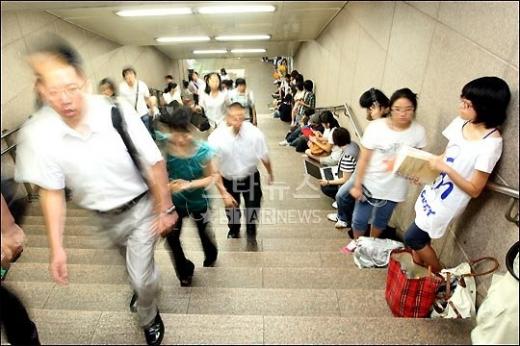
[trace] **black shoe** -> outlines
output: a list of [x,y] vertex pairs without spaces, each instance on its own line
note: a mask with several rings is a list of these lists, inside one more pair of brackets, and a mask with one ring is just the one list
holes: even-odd
[[148,345],[160,345],[163,339],[164,333],[164,325],[159,313],[158,311],[157,314],[153,322],[149,326],[144,328],[144,332],[146,341]]
[[130,302],[129,308],[130,306],[130,310],[132,313],[136,313],[137,311],[137,294],[138,293],[134,292]]
[[181,287],[186,287],[191,286],[194,270],[195,267],[192,261],[187,260],[186,266],[185,273],[187,273],[180,277],[179,278]]
[[229,231],[227,237],[229,239],[234,239],[239,238],[239,233],[237,232]]
[[213,256],[208,257],[204,260],[203,265],[205,267],[212,267],[216,261],[217,259],[217,253]]

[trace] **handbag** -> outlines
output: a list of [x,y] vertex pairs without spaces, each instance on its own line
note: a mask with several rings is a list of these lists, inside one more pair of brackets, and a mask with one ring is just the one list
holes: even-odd
[[192,113],[191,122],[198,130],[203,132],[209,130],[211,126],[210,125],[209,120],[205,114],[203,109],[200,110],[202,111],[195,111]]
[[325,154],[326,154],[325,150],[315,143],[314,142],[310,142],[309,145],[310,153],[315,156],[321,156]]
[[431,269],[415,264],[412,258],[411,250],[406,249],[400,250],[393,250],[390,256],[390,260],[387,273],[385,296],[387,303],[394,316],[399,317],[408,317],[421,318],[428,317],[432,306],[437,295],[437,290],[444,281],[441,277],[432,274]]
[[[445,294],[440,294],[438,298],[433,305],[432,318],[472,318],[476,316],[476,297],[477,291],[476,286],[475,277],[490,274],[494,272],[498,269],[499,265],[498,261],[492,257],[485,257],[469,262],[471,263],[464,262],[456,267],[448,269],[443,269],[440,274],[445,277],[446,283],[446,290]],[[484,261],[492,261],[494,264],[494,268],[485,272],[479,273],[475,273],[471,266]]]

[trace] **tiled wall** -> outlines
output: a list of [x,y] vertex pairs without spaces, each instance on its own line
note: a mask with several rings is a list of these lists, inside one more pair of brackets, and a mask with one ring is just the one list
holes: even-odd
[[2,60],[1,89],[1,103],[2,129],[11,129],[21,124],[34,110],[33,75],[25,60],[27,49],[31,47],[33,43],[43,38],[46,32],[56,33],[66,39],[77,49],[83,58],[87,75],[93,91],[97,93],[97,84],[103,77],[109,77],[118,82],[122,81],[121,71],[124,66],[131,65],[137,70],[138,78],[146,82],[149,87],[162,88],[164,84],[164,75],[171,74],[175,77],[179,76],[178,63],[153,47],[142,47],[122,46],[71,24],[56,17],[41,11],[1,11],[1,56]]
[[[493,180],[518,189],[518,132],[518,61],[519,47],[518,2],[436,2],[350,2],[315,41],[304,43],[295,57],[295,66],[303,74],[317,83],[317,106],[339,105],[346,101],[351,105],[362,126],[366,126],[365,113],[358,104],[359,95],[371,87],[381,88],[389,97],[397,88],[408,87],[418,93],[419,100],[417,120],[427,128],[429,146],[425,149],[440,154],[448,142],[439,134],[457,114],[459,96],[463,85],[473,79],[488,75],[499,76],[508,82],[513,95],[507,121],[503,127],[504,152]],[[509,199],[494,192],[485,191],[481,197],[471,202],[466,212],[442,239],[433,243],[442,260],[448,266],[459,264],[465,258],[475,259],[484,256],[495,256],[501,261],[501,270],[505,271],[504,258],[508,248],[518,240],[518,228],[504,218]],[[419,191],[412,187],[407,201],[398,207],[391,222],[401,230],[406,229],[414,217],[413,206]],[[489,281],[488,277],[480,287],[481,294],[485,291]]]

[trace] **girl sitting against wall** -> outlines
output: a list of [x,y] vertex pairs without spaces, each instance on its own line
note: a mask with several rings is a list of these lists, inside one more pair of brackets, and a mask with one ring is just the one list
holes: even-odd
[[431,244],[431,239],[441,238],[452,220],[463,212],[470,200],[479,196],[485,186],[491,173],[502,153],[502,146],[503,140],[497,127],[504,123],[506,116],[506,110],[511,97],[510,91],[506,82],[496,77],[482,77],[469,82],[463,87],[458,111],[459,117],[455,118],[442,133],[449,141],[443,154],[434,158],[430,162],[431,167],[441,171],[439,177],[430,185],[426,185],[421,192],[415,204],[416,218],[409,228],[405,235],[405,244],[413,250],[414,261],[425,266],[431,266],[433,272],[439,272],[442,268],[438,258]]
[[355,181],[350,193],[356,200],[353,217],[353,232],[355,240],[348,245],[344,250],[353,251],[356,245],[355,241],[367,231],[369,219],[373,219],[369,236],[378,238],[387,225],[396,204],[405,200],[408,188],[407,179],[394,174],[388,170],[389,164],[394,161],[397,153],[401,145],[407,145],[416,148],[424,148],[426,144],[425,128],[414,120],[417,107],[417,95],[407,88],[395,91],[390,100],[391,116],[372,121],[367,127],[361,142],[362,146],[360,158],[358,161]]

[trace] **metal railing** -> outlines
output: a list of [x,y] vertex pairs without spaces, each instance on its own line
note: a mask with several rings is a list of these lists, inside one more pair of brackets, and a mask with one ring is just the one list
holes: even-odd
[[[16,147],[16,143],[14,143],[10,140],[10,136],[17,132],[22,128],[20,126],[12,130],[6,130],[2,131],[2,134],[0,140],[5,141],[8,147],[1,151],[1,157],[3,157],[5,153],[9,153],[14,163],[16,164],[16,156],[15,151]],[[27,192],[27,198],[29,202],[37,198],[37,197],[31,184],[27,183],[23,183],[24,186]]]

